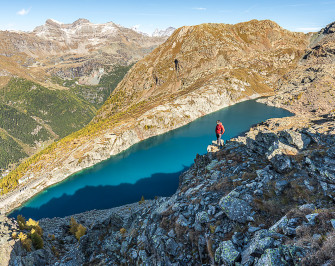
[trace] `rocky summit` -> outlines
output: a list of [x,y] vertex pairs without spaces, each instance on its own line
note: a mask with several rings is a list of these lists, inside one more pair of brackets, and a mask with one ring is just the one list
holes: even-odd
[[[119,111],[129,110],[117,97],[134,94],[134,98],[126,98],[128,103],[140,99],[159,98],[158,88],[164,93],[174,93],[181,97],[167,101],[162,101],[151,114],[153,121],[156,114],[168,107],[178,111],[177,100],[181,106],[190,99],[199,99],[211,87],[200,81],[221,77],[209,74],[212,62],[223,63],[231,75],[237,67],[241,71],[241,59],[228,64],[228,59],[244,52],[249,59],[242,63],[246,67],[236,86],[240,92],[249,88],[257,81],[264,85],[262,89],[273,88],[273,95],[259,101],[291,110],[296,116],[268,120],[254,126],[246,133],[228,141],[223,147],[218,147],[215,143],[209,144],[206,155],[197,155],[192,166],[181,175],[178,189],[171,197],[146,200],[108,210],[95,210],[64,218],[42,219],[37,222],[20,217],[16,220],[2,216],[0,220],[0,262],[5,265],[225,265],[334,265],[335,211],[334,205],[335,187],[335,141],[334,78],[333,65],[335,54],[332,48],[334,43],[334,24],[330,24],[315,35],[307,35],[286,32],[273,22],[252,22],[244,24],[219,26],[229,30],[211,34],[196,27],[185,27],[176,31],[167,42],[134,66],[117,88],[114,95],[116,104],[103,107],[95,121],[102,123],[105,116],[110,116]],[[219,56],[220,48],[214,57],[221,60],[198,60],[196,69],[202,69],[197,74],[188,66],[197,55],[187,43],[202,40],[213,40],[218,36],[226,36],[226,42],[219,42],[223,47],[229,39],[229,57]],[[216,48],[212,45],[202,52],[210,57]],[[231,45],[235,40],[231,35],[237,33],[244,42]],[[158,132],[160,123],[156,122],[147,129]],[[189,111],[196,112],[201,106],[198,102]],[[170,59],[169,68],[158,62]],[[143,136],[137,130],[127,137]],[[181,53],[173,54],[174,49],[186,49]],[[183,42],[178,43],[178,37],[188,36]],[[180,84],[174,81],[179,74],[181,78]],[[206,38],[199,39],[200,34],[208,34]],[[253,67],[255,61],[262,70]],[[226,81],[223,75],[222,82],[231,80],[229,74]],[[135,121],[128,117],[128,125]],[[118,124],[123,130],[128,126]],[[206,24],[198,27],[214,27]],[[140,80],[140,74],[148,79]],[[230,82],[231,89],[237,83]],[[266,33],[266,38],[262,34],[263,29]],[[282,51],[289,51],[283,56]],[[250,31],[257,32],[253,36]],[[141,121],[149,122],[149,118]],[[260,60],[262,54],[266,55]]]

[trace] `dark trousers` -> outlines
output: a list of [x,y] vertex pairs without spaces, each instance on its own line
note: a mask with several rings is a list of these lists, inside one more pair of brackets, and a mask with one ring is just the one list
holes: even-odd
[[222,134],[220,134],[216,133],[217,141],[217,145],[220,145],[221,139]]

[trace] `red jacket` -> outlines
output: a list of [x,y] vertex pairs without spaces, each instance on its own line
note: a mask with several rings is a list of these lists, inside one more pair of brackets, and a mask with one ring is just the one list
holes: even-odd
[[222,123],[221,123],[217,124],[217,125],[215,130],[216,134],[222,134],[226,131],[225,130],[222,124]]

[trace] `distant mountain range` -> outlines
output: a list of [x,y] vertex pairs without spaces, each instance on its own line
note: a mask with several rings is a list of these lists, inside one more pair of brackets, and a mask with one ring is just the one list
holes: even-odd
[[111,22],[100,24],[95,24],[85,19],[80,19],[70,24],[65,24],[49,18],[44,25],[36,27],[32,32],[0,31],[0,173],[11,165],[32,154],[59,138],[63,137],[81,128],[91,121],[97,110],[109,96],[131,66],[167,39],[168,32],[163,32],[154,37],[145,35]]
[[169,27],[165,29],[155,29],[153,33],[151,34],[144,33],[140,31],[139,32],[138,26],[136,26],[132,27],[133,30],[146,36],[157,37],[168,37],[172,35],[172,33],[177,29],[173,27]]

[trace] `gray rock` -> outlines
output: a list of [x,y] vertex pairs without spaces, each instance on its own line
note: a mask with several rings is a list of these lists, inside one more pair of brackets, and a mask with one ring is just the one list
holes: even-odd
[[291,160],[287,155],[281,154],[277,154],[271,158],[270,161],[277,172],[282,174],[287,173],[291,171],[293,167]]
[[312,237],[314,240],[319,241],[322,239],[322,235],[320,234],[314,234]]
[[240,248],[243,244],[244,239],[244,235],[240,232],[235,232],[232,237],[231,241],[237,246],[240,246]]
[[292,227],[288,226],[284,226],[282,229],[284,234],[288,236],[292,236],[296,235],[296,229]]
[[255,196],[262,196],[263,195],[263,191],[260,189],[258,189],[253,192]]
[[310,137],[302,133],[297,132],[290,130],[285,130],[281,132],[280,131],[280,136],[285,138],[289,144],[293,145],[299,149],[300,150],[307,148],[311,141]]
[[244,265],[249,264],[247,263],[253,259],[249,258],[253,256],[258,256],[258,257],[263,254],[266,249],[275,247],[275,241],[273,237],[279,238],[280,240],[281,235],[272,232],[264,229],[261,230],[257,232],[256,232],[254,236],[251,240],[248,246],[242,253],[242,264]]
[[256,265],[258,266],[271,265],[281,266],[284,265],[289,265],[287,262],[282,260],[282,256],[280,252],[280,249],[276,248],[274,249],[267,249],[265,252],[258,261]]
[[223,263],[226,265],[233,265],[240,256],[240,252],[238,252],[232,242],[229,240],[230,241],[225,241],[220,243],[219,247],[216,249],[215,256],[215,262],[220,264]]
[[309,214],[305,216],[308,222],[308,224],[313,225],[315,224],[315,221],[316,217],[320,214],[318,213],[311,213],[313,214]]
[[294,246],[288,246],[282,245],[277,248],[269,249],[268,248],[255,265],[259,266],[270,265],[281,265],[285,266],[292,265],[300,265],[300,261],[303,256],[305,255],[305,251],[302,249],[298,247]]
[[209,222],[209,217],[207,212],[206,211],[202,211],[202,212],[197,213],[196,217],[196,221],[197,221],[202,224],[203,223],[205,223]]
[[250,217],[252,209],[249,204],[246,201],[233,197],[230,192],[228,195],[220,199],[219,205],[222,209],[223,211],[231,220],[240,222],[241,223],[245,223],[248,219]]
[[290,183],[286,180],[279,180],[281,181],[277,181],[275,186],[276,190],[276,192],[277,194],[282,193],[285,189],[289,187]]
[[75,237],[71,235],[72,236],[68,236],[64,238],[64,241],[71,244],[75,243],[76,241]]
[[180,250],[179,245],[175,242],[176,241],[170,238],[166,242],[166,248],[168,253],[173,256],[177,256],[177,254],[178,254]]
[[249,233],[253,233],[261,229],[262,228],[256,227],[249,227],[248,230]]
[[206,167],[207,170],[210,171],[212,170],[217,166],[218,162],[217,160],[212,160]]
[[199,222],[195,222],[197,223],[194,223],[194,228],[195,230],[200,232],[204,230],[203,229],[200,223]]
[[330,221],[333,228],[335,229],[335,219],[331,219]]
[[287,226],[288,222],[288,220],[286,216],[283,217],[276,223],[271,227],[270,226],[269,230],[275,232],[279,232],[279,230],[280,230],[285,226]]

